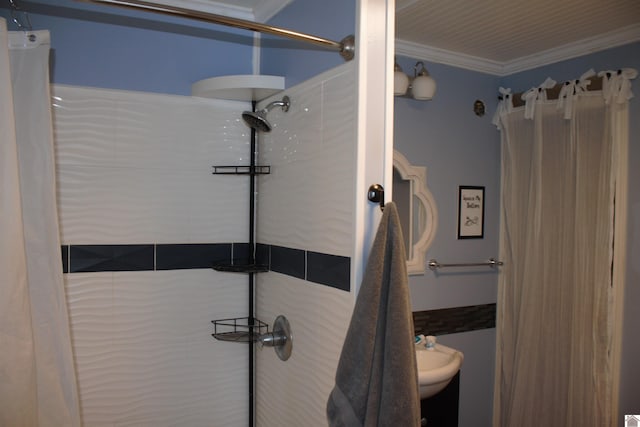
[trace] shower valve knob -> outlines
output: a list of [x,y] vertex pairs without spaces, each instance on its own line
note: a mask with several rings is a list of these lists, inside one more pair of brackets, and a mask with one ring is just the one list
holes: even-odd
[[260,336],[258,340],[264,346],[273,347],[276,353],[281,360],[285,361],[290,357],[292,350],[292,337],[290,325],[286,317],[279,315],[274,322],[273,331]]

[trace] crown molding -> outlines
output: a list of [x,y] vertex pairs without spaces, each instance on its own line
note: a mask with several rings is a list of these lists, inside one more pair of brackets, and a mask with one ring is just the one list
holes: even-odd
[[614,31],[567,44],[531,55],[522,57],[509,61],[500,62],[474,56],[441,49],[429,46],[401,40],[396,40],[396,54],[409,57],[443,64],[499,76],[505,76],[562,61],[635,42],[640,40],[640,24],[635,24]]
[[262,0],[257,3],[253,10],[255,21],[264,23],[266,22],[291,3],[294,0]]
[[201,0],[183,0],[179,1],[175,0],[153,0],[153,3],[161,5],[179,7],[184,9],[197,11],[226,16],[239,19],[250,20],[254,20],[254,12],[252,8],[238,6],[227,3],[220,3],[215,1]]
[[550,64],[586,55],[611,48],[620,46],[638,41],[640,41],[640,24],[634,24],[611,32],[591,37],[544,51],[536,54],[523,57],[503,63],[503,71],[501,75],[504,76]]
[[500,62],[490,60],[475,56],[459,53],[421,44],[396,39],[395,48],[395,54],[428,61],[486,73],[490,74],[499,75],[502,71],[504,65]]
[[158,4],[178,7],[191,10],[195,10],[240,19],[264,23],[293,1],[291,0],[267,0],[255,1],[254,7],[246,7],[234,5],[229,2],[220,2],[209,0],[153,0],[154,3]]

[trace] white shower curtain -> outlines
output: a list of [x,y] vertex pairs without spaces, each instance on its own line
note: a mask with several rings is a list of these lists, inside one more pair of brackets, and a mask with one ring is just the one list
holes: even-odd
[[49,50],[49,34],[45,31],[8,33],[5,20],[0,18],[0,340],[0,427],[57,426],[81,426],[77,385],[73,361],[68,316],[63,283],[56,199],[48,66]]
[[[501,258],[506,262],[499,281],[494,426],[578,426],[599,427],[611,425],[612,393],[611,345],[612,333],[612,275],[616,177],[618,152],[625,144],[617,126],[627,124],[619,119],[627,114],[627,101],[631,96],[629,81],[636,74],[630,70],[624,75],[615,72],[605,75],[604,91],[585,92],[591,72],[567,85],[559,101],[546,101],[543,90],[532,88],[526,107],[509,109],[508,104],[501,104],[497,122],[502,132],[502,193]],[[553,85],[547,81],[541,85],[542,89]]]

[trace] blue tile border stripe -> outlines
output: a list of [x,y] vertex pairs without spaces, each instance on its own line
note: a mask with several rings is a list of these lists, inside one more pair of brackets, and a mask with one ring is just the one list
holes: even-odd
[[[63,273],[95,272],[152,271],[210,268],[215,264],[241,264],[248,259],[250,248],[248,243],[201,243],[197,244],[129,244],[107,245],[61,245]],[[346,291],[350,291],[351,258],[347,257],[284,247],[275,245],[257,244],[255,257],[258,264],[268,265],[270,270],[304,280]]]
[[69,271],[69,247],[68,245],[64,245],[62,246],[61,247],[61,253],[62,261],[63,273],[68,273]]
[[496,303],[468,306],[448,308],[413,312],[414,330],[416,335],[422,334],[427,335],[441,335],[485,329],[495,328],[496,322]]
[[350,279],[351,265],[350,258],[346,257],[308,251],[307,254],[307,280],[312,282],[331,286],[346,291],[350,291]]
[[273,245],[257,244],[256,257],[258,262],[269,266],[269,270],[311,282],[350,292],[351,259],[347,257],[289,248]]
[[306,277],[306,254],[304,250],[290,248],[272,245],[270,248],[270,270],[304,280]]
[[63,268],[63,273],[94,272],[173,270],[180,269],[211,268],[215,262],[230,262],[233,243],[216,243],[214,244],[133,244],[111,245],[63,245],[61,249]]
[[122,271],[142,271],[154,269],[154,245],[71,245],[69,249],[69,269],[70,273],[81,272]]
[[212,265],[227,262],[231,259],[232,249],[233,245],[230,243],[223,243],[221,244],[160,244],[156,245],[156,270],[194,269],[203,268],[211,268]]

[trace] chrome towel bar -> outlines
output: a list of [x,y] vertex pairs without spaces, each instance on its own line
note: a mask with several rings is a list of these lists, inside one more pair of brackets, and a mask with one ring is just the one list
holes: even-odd
[[490,258],[488,261],[476,263],[452,263],[448,264],[440,263],[435,259],[431,259],[428,263],[429,269],[434,271],[440,268],[457,267],[468,267],[483,266],[487,266],[491,268],[496,268],[503,265],[504,263],[493,258]]

